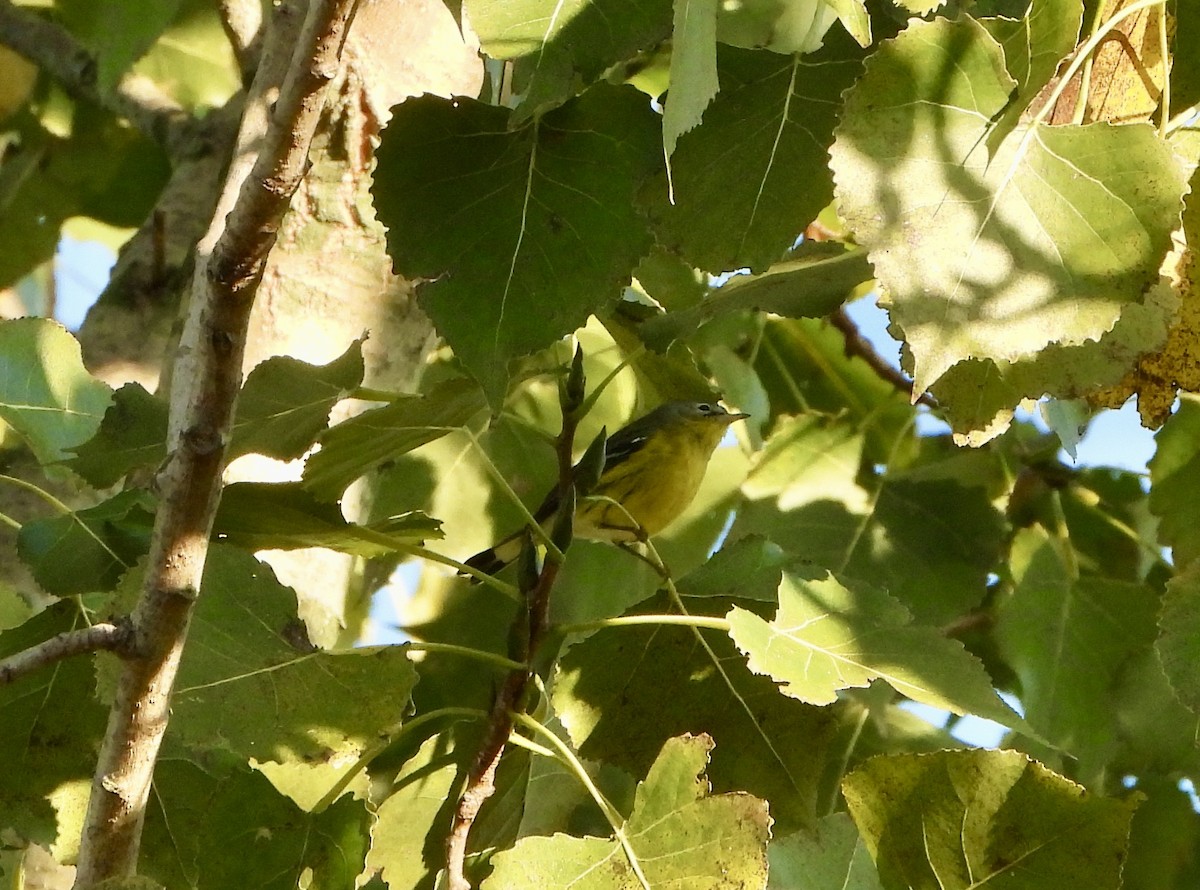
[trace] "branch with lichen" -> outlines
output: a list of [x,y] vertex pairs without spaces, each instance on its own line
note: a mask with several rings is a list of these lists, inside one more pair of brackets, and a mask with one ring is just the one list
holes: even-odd
[[[306,169],[308,149],[324,104],[326,89],[338,71],[345,34],[357,0],[316,0],[308,10],[300,40],[278,50],[291,60],[281,84],[274,66],[263,64],[250,94],[265,96],[277,85],[279,95],[267,114],[256,116],[254,104],[248,104],[238,142],[258,145],[251,168],[236,164],[231,168],[208,235],[199,245],[188,317],[173,378],[167,460],[156,481],[161,495],[140,597],[131,617],[137,657],[123,660],[92,785],[78,860],[76,886],[83,888],[134,874],[153,770],[170,715],[170,699],[200,583],[219,494],[253,299],[286,209]],[[276,19],[301,16],[305,7],[288,3],[276,10]]]

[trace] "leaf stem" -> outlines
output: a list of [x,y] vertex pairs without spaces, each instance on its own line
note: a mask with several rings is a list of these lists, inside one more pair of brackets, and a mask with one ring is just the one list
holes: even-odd
[[[1125,19],[1145,9],[1165,4],[1165,0],[1139,0],[1120,11],[1097,28],[1085,44],[1076,51],[1071,61],[1045,102],[1030,121],[1023,143],[1029,139],[1037,125],[1044,122],[1074,76],[1100,43]],[[1018,150],[1014,163],[1018,162],[1024,151]]]
[[730,623],[727,619],[707,616],[696,616],[686,613],[682,614],[652,614],[628,615],[558,626],[556,630],[564,636],[615,627],[652,625],[679,626],[714,629],[727,633],[730,629]]
[[455,654],[467,658],[494,665],[509,670],[523,670],[525,666],[518,662],[498,654],[461,645],[435,642],[427,642],[413,641],[402,644],[410,651]]

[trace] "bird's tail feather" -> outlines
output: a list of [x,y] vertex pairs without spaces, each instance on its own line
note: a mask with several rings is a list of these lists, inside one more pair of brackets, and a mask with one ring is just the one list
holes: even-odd
[[524,531],[513,534],[495,545],[495,546],[479,552],[465,560],[465,565],[485,574],[492,575],[496,574],[517,558],[520,553]]

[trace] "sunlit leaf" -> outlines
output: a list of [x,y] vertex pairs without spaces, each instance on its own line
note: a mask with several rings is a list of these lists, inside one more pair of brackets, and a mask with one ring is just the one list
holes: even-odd
[[[766,847],[771,821],[764,802],[746,794],[710,794],[704,773],[713,743],[708,737],[684,737],[668,741],[637,790],[634,808],[623,826],[629,846],[650,886],[668,886],[684,882],[690,887],[762,887],[767,876]],[[552,838],[526,838],[494,857],[495,872],[481,885],[486,890],[547,890],[557,888],[616,890],[639,885],[625,848],[616,839],[582,838],[558,835]]]
[[882,679],[900,693],[916,701],[959,714],[975,714],[1011,726],[1021,726],[1021,719],[999,699],[983,666],[956,641],[943,638],[935,629],[914,625],[902,605],[882,592],[863,584],[844,582],[821,572],[809,576],[787,571],[779,590],[779,611],[770,622],[738,607],[729,612],[732,639],[748,657],[749,668],[777,680],[783,693],[818,706],[833,703],[839,690],[866,686],[871,680]]
[[989,158],[983,143],[991,119],[1004,108],[1016,83],[1004,69],[1004,52],[980,24],[969,19],[916,22],[874,54],[862,78],[850,94],[832,154],[840,213],[859,240],[868,246],[894,321],[902,328],[913,355],[916,392],[924,391],[958,361],[974,358],[1012,361],[1033,355],[1051,343],[1076,344],[1102,336],[1155,279],[1183,204],[1184,176],[1150,126],[1034,126],[1016,129]]
[[79,343],[60,324],[47,320],[30,318],[0,322],[0,417],[21,434],[44,465],[70,456],[64,451],[85,441],[96,431],[111,400],[111,391],[105,384],[89,375],[83,367]]

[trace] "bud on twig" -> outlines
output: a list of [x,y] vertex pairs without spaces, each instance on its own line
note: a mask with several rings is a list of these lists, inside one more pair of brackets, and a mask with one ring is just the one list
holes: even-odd
[[[560,553],[565,552],[571,542],[573,535],[573,523],[577,497],[575,484],[571,484],[560,501],[554,520],[550,536],[552,542]],[[547,559],[553,558],[548,552]]]
[[590,444],[581,458],[575,468],[574,482],[579,492],[585,496],[590,493],[597,483],[604,470],[606,461],[607,429],[604,426]]

